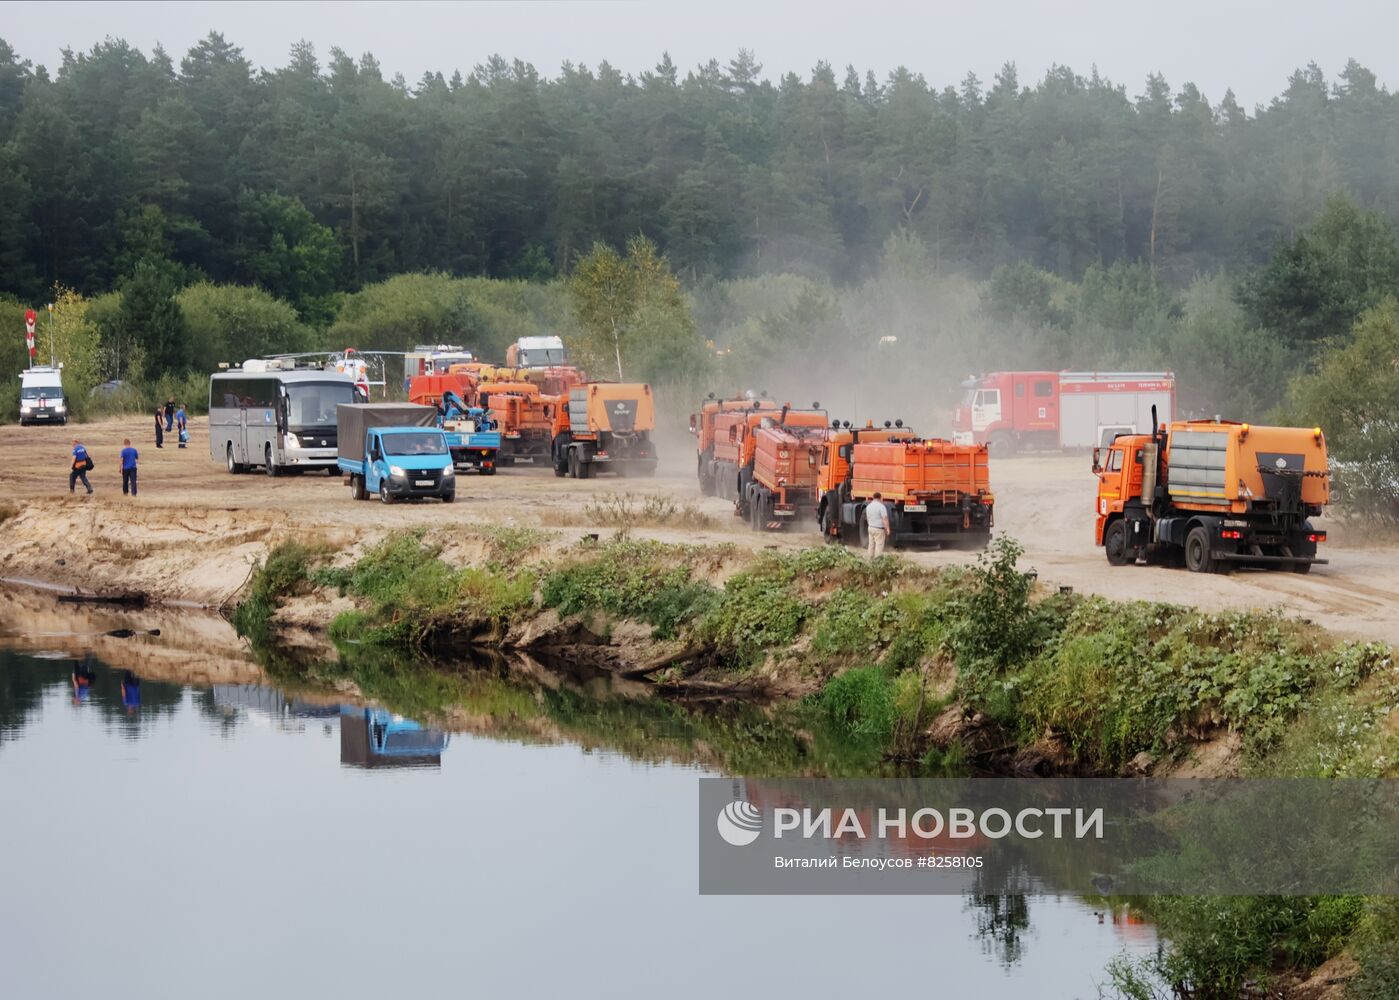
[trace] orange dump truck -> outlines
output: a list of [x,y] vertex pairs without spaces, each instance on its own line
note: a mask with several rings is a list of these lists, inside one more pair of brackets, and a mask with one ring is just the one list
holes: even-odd
[[715,496],[734,501],[737,516],[750,518],[749,502],[751,498],[749,487],[752,482],[758,430],[764,426],[809,427],[824,429],[827,422],[826,414],[817,407],[810,410],[796,410],[787,405],[774,409],[761,401],[752,401],[747,409],[718,412],[714,418],[711,470]]
[[[721,413],[755,412],[764,410],[771,411],[779,409],[779,405],[774,401],[748,397],[718,398],[712,393],[702,403],[698,412],[691,415],[689,425],[691,433],[696,437],[697,453],[697,475],[701,492],[707,495],[714,495],[716,491],[715,447],[716,435],[716,422]],[[737,449],[732,449],[732,457],[737,458]],[[726,462],[730,453],[726,450]],[[725,433],[730,425],[726,422]]]
[[821,494],[817,512],[820,529],[828,538],[867,545],[866,505],[878,492],[890,513],[890,544],[901,546],[932,543],[986,545],[994,522],[994,496],[990,490],[987,446],[971,444],[959,445],[946,440],[917,438],[911,430],[887,424],[883,427],[846,428],[832,433],[822,453],[820,473]]
[[556,477],[588,478],[600,472],[610,471],[620,475],[653,475],[659,461],[651,436],[655,428],[655,405],[650,385],[642,383],[591,383],[571,388],[565,403],[557,407],[554,416],[551,456]]
[[1317,545],[1327,537],[1308,520],[1322,513],[1330,498],[1327,449],[1322,429],[1259,426],[1229,421],[1177,421],[1146,435],[1119,435],[1106,450],[1094,449],[1093,470],[1098,479],[1095,537],[1111,565],[1181,560],[1193,572],[1226,572],[1236,565],[1289,568],[1302,574],[1326,560],[1317,558]]
[[500,430],[503,439],[498,463],[511,466],[517,459],[539,460],[549,458],[555,418],[561,405],[561,398],[543,394],[538,386],[527,382],[482,382],[478,385],[474,404],[488,411]]
[[754,444],[751,477],[746,486],[745,504],[750,525],[755,530],[779,530],[801,519],[815,517],[819,495],[819,469],[822,447],[829,433],[823,414],[821,425],[783,424],[771,419],[760,423],[753,435]]

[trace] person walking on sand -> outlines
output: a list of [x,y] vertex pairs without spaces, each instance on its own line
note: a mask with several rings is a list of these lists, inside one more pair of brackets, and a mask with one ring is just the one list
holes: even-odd
[[882,499],[881,493],[875,492],[872,499],[865,509],[864,515],[867,523],[868,543],[868,556],[872,561],[883,554],[889,532],[890,519],[888,510]]
[[131,444],[130,438],[122,440],[124,446],[120,453],[123,495],[136,496],[138,491],[137,474],[138,451]]
[[73,446],[69,485],[70,493],[74,492],[77,481],[81,481],[85,487],[88,495],[93,494],[93,489],[87,477],[87,472],[93,468],[94,464],[87,451],[76,437],[72,442]]
[[175,425],[177,430],[178,440],[178,447],[182,449],[186,448],[188,440],[186,411],[183,404],[178,404],[175,416]]
[[174,397],[170,397],[164,406],[165,430],[168,434],[173,431],[173,427],[176,407]]
[[163,441],[164,433],[162,409],[159,406],[155,411],[155,418],[154,423],[156,447],[163,448]]

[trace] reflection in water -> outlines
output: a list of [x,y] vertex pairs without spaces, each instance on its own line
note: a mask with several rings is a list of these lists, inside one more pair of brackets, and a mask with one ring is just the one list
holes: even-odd
[[[1125,947],[1140,953],[1155,943],[1148,931],[1135,941],[1073,899],[1036,898],[1032,928],[1024,899],[983,898],[968,906],[961,898],[699,897],[695,881],[695,795],[696,759],[740,774],[858,766],[859,760],[752,708],[593,697],[596,685],[510,679],[490,670],[463,669],[444,679],[379,663],[378,683],[401,699],[387,708],[348,705],[333,689],[291,691],[260,685],[184,687],[70,658],[42,660],[0,650],[0,843],[13,863],[0,867],[0,956],[5,996],[206,997],[325,994],[329,969],[350,969],[335,995],[376,997],[426,991],[493,996],[813,996],[927,992],[992,1000],[1091,997],[1107,963]],[[459,699],[454,739],[404,709]],[[131,931],[154,956],[131,981],[113,981],[109,969],[131,960]],[[74,914],[99,931],[83,938],[84,962],[69,961]],[[661,975],[707,962],[721,978]],[[121,858],[119,865],[47,863],[74,856]],[[90,674],[85,698],[73,706],[75,674]],[[373,886],[371,909],[347,901]],[[376,678],[364,666],[353,681],[363,690]],[[973,933],[986,942],[986,954],[964,944]],[[869,962],[876,952],[914,960]]]
[[9,650],[0,649],[0,748],[9,740],[17,739],[38,712],[46,689],[67,688],[72,705],[96,712],[104,721],[115,726],[126,739],[137,739],[145,728],[171,715],[181,703],[183,690],[180,685],[150,680],[143,681],[131,671],[117,672],[103,666],[89,654],[79,657],[54,657],[39,659],[19,655]]

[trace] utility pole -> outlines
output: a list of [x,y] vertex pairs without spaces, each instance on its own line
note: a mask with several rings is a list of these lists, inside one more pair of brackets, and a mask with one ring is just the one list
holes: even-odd
[[54,303],[51,302],[47,304],[48,322],[47,326],[50,338],[50,352],[51,358],[50,363],[50,367],[56,367],[56,355],[53,326],[53,319]]

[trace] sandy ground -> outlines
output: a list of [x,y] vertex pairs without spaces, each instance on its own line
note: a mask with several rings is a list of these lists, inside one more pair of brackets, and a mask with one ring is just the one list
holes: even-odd
[[[192,422],[190,447],[155,449],[146,417],[69,428],[0,426],[0,504],[19,509],[0,524],[0,578],[42,580],[81,587],[156,589],[164,598],[218,606],[235,593],[267,546],[281,539],[323,534],[340,543],[371,539],[394,527],[492,522],[555,528],[566,541],[590,530],[585,507],[605,493],[664,493],[713,517],[712,529],[638,529],[634,535],[672,541],[783,545],[819,544],[813,532],[754,537],[722,500],[701,497],[694,482],[691,446],[683,440],[664,442],[662,470],[652,479],[557,479],[549,468],[520,465],[490,477],[463,476],[453,506],[429,502],[384,506],[376,501],[355,502],[339,478],[320,475],[269,479],[261,474],[233,476],[209,457],[202,419]],[[1227,576],[1203,576],[1168,567],[1109,567],[1092,537],[1095,484],[1084,455],[1043,454],[994,462],[990,473],[997,498],[997,529],[1019,538],[1042,582],[1120,598],[1171,601],[1207,607],[1282,608],[1345,634],[1399,641],[1399,544],[1337,530],[1323,552],[1332,561],[1307,575],[1242,570]],[[75,434],[93,451],[95,496],[67,493],[67,455]],[[131,436],[141,453],[139,498],[122,497],[118,457],[122,436]],[[974,552],[917,552],[910,557],[929,565],[972,561]]]

